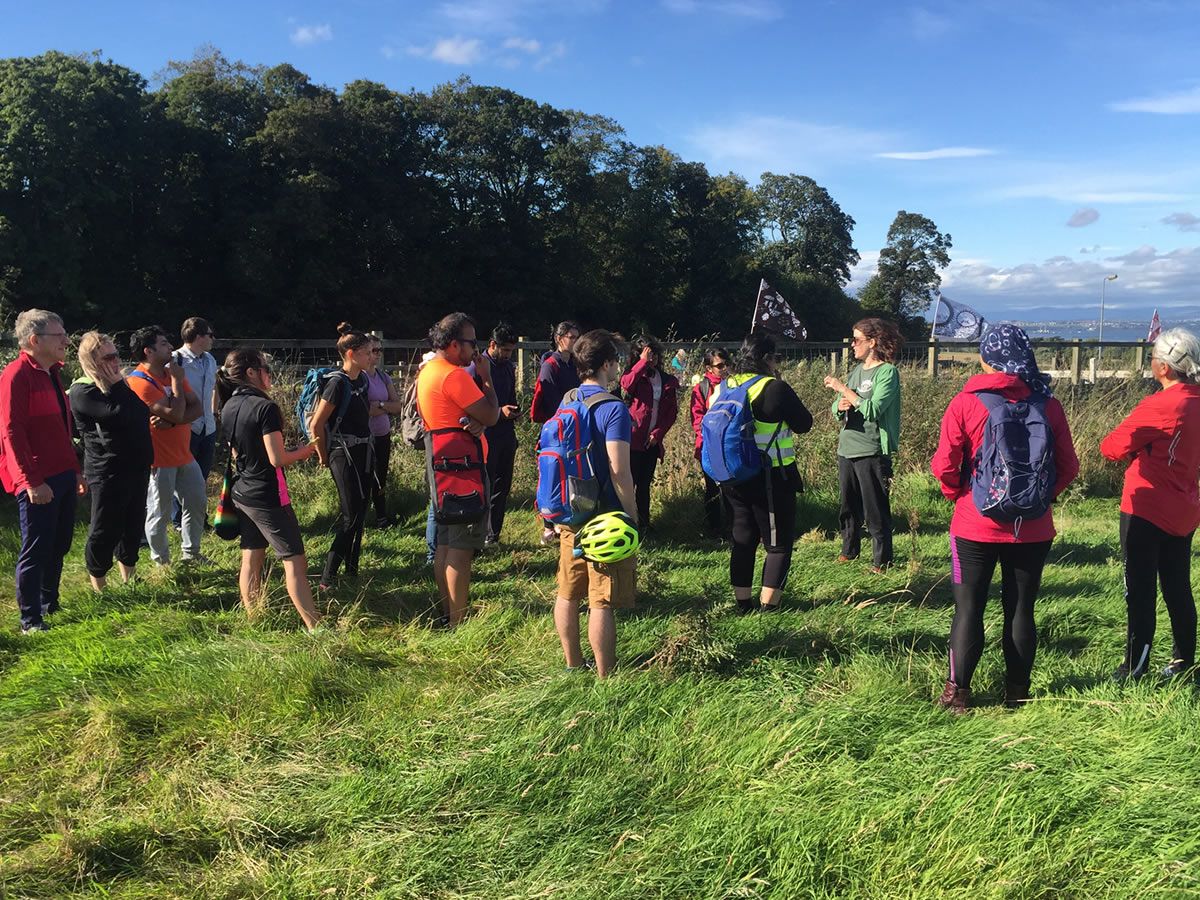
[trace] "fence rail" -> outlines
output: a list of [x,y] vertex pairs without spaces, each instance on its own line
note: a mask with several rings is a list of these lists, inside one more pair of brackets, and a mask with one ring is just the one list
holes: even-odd
[[[1068,380],[1073,384],[1116,378],[1151,377],[1146,369],[1150,344],[1143,340],[1098,342],[1094,340],[1035,340],[1031,342],[1041,368],[1053,377]],[[254,346],[281,357],[296,368],[336,363],[335,342],[325,339],[291,339],[246,337],[217,340],[214,350],[220,352],[239,346]],[[974,366],[978,361],[977,342],[935,340],[906,342],[899,362],[924,369],[931,378],[965,365]],[[828,365],[830,373],[847,372],[853,359],[850,340],[841,341],[782,342],[777,346],[781,355],[792,360]],[[541,356],[552,347],[548,340],[534,340],[521,336],[516,344],[518,388],[522,390],[535,379]],[[387,339],[380,336],[383,342],[385,364],[406,371],[415,366],[429,345],[424,339]],[[736,351],[740,341],[675,341],[670,343],[670,350],[684,349],[693,369],[699,364],[699,353],[712,346]],[[1106,352],[1111,368],[1101,368]]]

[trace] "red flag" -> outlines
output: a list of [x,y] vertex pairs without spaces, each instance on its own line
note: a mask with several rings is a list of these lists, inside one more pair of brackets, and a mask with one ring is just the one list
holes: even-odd
[[1147,337],[1147,342],[1152,342],[1156,341],[1160,334],[1162,329],[1160,318],[1157,308],[1154,310]]

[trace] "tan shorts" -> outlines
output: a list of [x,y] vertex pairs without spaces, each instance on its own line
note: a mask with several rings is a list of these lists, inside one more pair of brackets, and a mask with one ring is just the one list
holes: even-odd
[[478,523],[456,524],[445,525],[440,523],[437,527],[437,546],[460,550],[483,550],[488,519],[486,515]]
[[560,551],[557,575],[557,595],[560,599],[580,601],[586,598],[592,609],[627,609],[635,606],[636,556],[614,563],[592,563],[574,555],[575,535],[568,527],[560,527]]

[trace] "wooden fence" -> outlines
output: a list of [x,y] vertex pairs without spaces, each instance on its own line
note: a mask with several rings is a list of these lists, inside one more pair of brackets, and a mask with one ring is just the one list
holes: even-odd
[[[1032,342],[1041,368],[1053,377],[1077,384],[1115,378],[1150,377],[1147,369],[1150,344],[1143,340],[1099,342],[1076,340],[1036,340]],[[334,341],[322,339],[233,338],[217,340],[214,351],[219,356],[235,346],[253,346],[266,350],[295,368],[336,363]],[[977,343],[929,340],[908,342],[903,348],[900,363],[923,368],[930,377],[964,366],[976,367],[978,363]],[[853,358],[850,340],[837,342],[780,342],[778,352],[787,359],[827,365],[831,373],[848,372]],[[429,345],[421,339],[383,339],[384,363],[388,368],[406,371],[417,364]],[[516,365],[519,391],[532,386],[541,357],[551,347],[547,340],[532,340],[523,336],[518,339]],[[698,368],[700,354],[710,346],[736,350],[739,341],[711,341],[676,341],[669,344],[670,352],[683,348],[688,355],[690,368]],[[1103,368],[1106,355],[1109,368]]]

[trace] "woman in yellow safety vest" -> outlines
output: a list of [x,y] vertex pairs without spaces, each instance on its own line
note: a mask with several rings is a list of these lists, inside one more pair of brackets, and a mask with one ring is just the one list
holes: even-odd
[[759,611],[777,611],[789,570],[795,537],[796,495],[803,487],[795,462],[794,435],[809,432],[814,418],[790,386],[777,375],[779,370],[775,339],[760,331],[745,338],[726,383],[735,387],[761,375],[766,375],[746,391],[755,421],[755,441],[770,461],[765,474],[740,483],[721,486],[731,512],[731,539],[730,580],[740,614],[754,612],[752,596],[753,573],[759,543],[765,545],[766,557],[763,566]]

